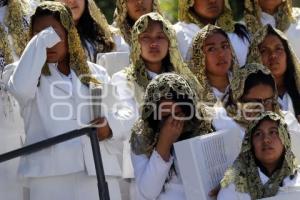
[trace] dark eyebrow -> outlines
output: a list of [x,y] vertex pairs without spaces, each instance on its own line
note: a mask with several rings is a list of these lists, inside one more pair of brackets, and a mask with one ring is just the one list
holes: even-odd
[[[214,42],[210,42],[212,43],[207,43],[203,46],[212,46],[217,44]],[[224,43],[229,44],[229,41],[227,40],[223,40],[225,41],[221,41],[221,44],[226,44]]]
[[221,42],[222,44],[227,43],[229,44],[229,42],[230,41],[226,40]]
[[[281,46],[279,47],[284,47],[284,44],[282,43],[275,43],[275,47]],[[259,48],[263,48],[262,47],[266,48],[268,47],[264,44],[262,42],[259,46]],[[273,44],[274,44],[274,43],[273,42]]]
[[216,44],[214,43],[208,43],[203,46],[212,46]]

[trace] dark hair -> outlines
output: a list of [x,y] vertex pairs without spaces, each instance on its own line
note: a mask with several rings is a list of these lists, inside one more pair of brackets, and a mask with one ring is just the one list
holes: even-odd
[[[104,33],[100,26],[97,24],[91,16],[89,12],[88,5],[88,1],[84,0],[85,2],[85,7],[82,15],[79,20],[77,25],[76,26],[81,42],[84,47],[84,48],[88,49],[87,46],[86,41],[88,41],[93,47],[96,51],[96,54],[98,53],[105,52],[111,52],[114,47],[114,43],[107,41],[104,37]],[[89,57],[95,59],[96,55],[89,55]],[[103,48],[101,49],[97,48],[97,46],[101,46]]]
[[[52,11],[48,9],[44,9],[44,8],[38,6],[35,11],[35,12],[31,17],[31,25],[30,30],[33,30],[33,26],[36,20],[37,19],[41,17],[50,16],[54,18],[60,23],[61,23],[60,14],[58,11]],[[66,8],[68,11],[71,17],[72,17],[71,11],[66,7]],[[68,32],[65,29],[66,33]],[[31,37],[34,35],[29,36]]]
[[274,78],[269,74],[264,74],[263,72],[259,71],[258,72],[254,74],[250,74],[247,78],[245,82],[243,96],[247,94],[248,94],[249,90],[258,85],[267,85],[272,87],[273,91],[277,90],[276,89],[276,86]]
[[124,23],[127,23],[129,26],[130,27],[132,28],[134,26],[135,22],[128,14],[127,15],[126,19]]
[[214,29],[213,31],[212,29],[212,33],[211,31],[209,35],[212,35],[218,33],[222,35],[230,42],[230,40],[226,32],[222,29]]
[[244,25],[237,23],[235,24],[235,28],[234,32],[237,36],[245,41],[245,40],[249,42],[250,42],[250,37],[246,27]]
[[[259,71],[255,73],[249,75],[245,81],[244,86],[243,94],[242,96],[246,95],[252,88],[258,85],[266,85],[271,86],[274,92],[276,89],[276,84],[274,79],[271,74],[264,74],[263,72]],[[236,102],[233,101],[233,91],[230,89],[228,96],[228,99],[225,104],[225,107],[235,104]],[[241,96],[240,98],[242,98]]]
[[273,35],[278,37],[281,41],[284,47],[286,55],[287,55],[286,60],[286,64],[287,66],[286,71],[284,75],[284,82],[287,92],[290,96],[292,100],[293,106],[295,113],[296,116],[300,114],[300,103],[299,98],[300,100],[300,95],[297,89],[296,81],[295,76],[295,67],[292,59],[292,55],[288,45],[287,41],[282,39],[279,35],[270,28],[269,27],[269,31],[268,35]]

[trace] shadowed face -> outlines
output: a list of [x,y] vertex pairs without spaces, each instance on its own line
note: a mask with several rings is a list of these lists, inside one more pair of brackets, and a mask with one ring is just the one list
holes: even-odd
[[52,47],[51,48],[47,48],[47,62],[50,63],[55,63],[63,61],[66,57],[68,52],[68,46],[67,35],[66,31],[60,22],[59,22],[52,16],[43,16],[35,19],[32,28],[33,26],[33,35],[37,34],[43,30],[51,26],[53,27],[59,37],[60,37],[61,41]]
[[261,54],[263,65],[267,66],[270,70],[275,78],[279,78],[283,76],[284,76],[285,73],[287,68],[287,55],[283,44],[280,38],[277,36],[273,34],[268,34],[263,41],[259,46],[259,50]]
[[283,0],[258,0],[258,3],[262,10],[267,13],[272,14],[272,15],[275,14],[279,6],[281,5],[282,1]]
[[198,15],[202,18],[206,19],[207,20],[215,20],[220,16],[223,11],[224,7],[224,0],[195,0],[194,3],[193,7],[197,15]]
[[85,0],[57,0],[59,1],[66,4],[71,10],[73,19],[76,25],[78,23],[84,11],[85,7]]
[[127,13],[130,18],[134,21],[135,21],[140,18],[139,17],[143,15],[151,12],[152,10],[153,4],[153,0],[127,0]]

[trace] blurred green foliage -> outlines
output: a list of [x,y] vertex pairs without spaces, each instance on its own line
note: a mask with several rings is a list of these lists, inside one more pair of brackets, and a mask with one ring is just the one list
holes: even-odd
[[96,4],[100,7],[101,11],[103,12],[107,19],[110,24],[112,23],[113,19],[113,15],[115,8],[115,4],[116,0],[95,0]]
[[[177,21],[178,11],[178,1],[180,0],[159,0],[160,2],[162,11],[164,15],[165,16],[173,23]],[[115,8],[115,4],[116,0],[95,0],[95,1],[107,18],[108,22],[112,24],[113,19],[113,15]],[[228,0],[231,2],[231,6],[237,8],[241,8],[239,7],[243,5],[243,1],[239,0]],[[235,9],[236,11],[235,13],[236,19],[240,19],[243,12],[239,12],[243,9]],[[294,6],[300,7],[300,0],[294,0]]]

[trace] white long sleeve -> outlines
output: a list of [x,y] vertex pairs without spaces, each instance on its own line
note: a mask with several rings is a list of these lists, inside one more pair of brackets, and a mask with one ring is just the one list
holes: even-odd
[[40,75],[41,77],[41,71],[46,61],[47,55],[46,48],[50,48],[59,42],[60,38],[52,27],[49,27],[33,37],[27,45],[23,53],[13,74],[10,78],[8,85],[10,91],[15,97],[19,102],[21,104],[26,104],[27,101],[34,98]]
[[172,156],[169,161],[165,162],[158,153],[154,150],[152,154],[149,159],[146,155],[138,155],[132,154],[132,159],[136,181],[139,192],[144,198],[148,200],[157,199],[162,192],[163,187],[166,180],[169,174],[170,168],[173,162]]

